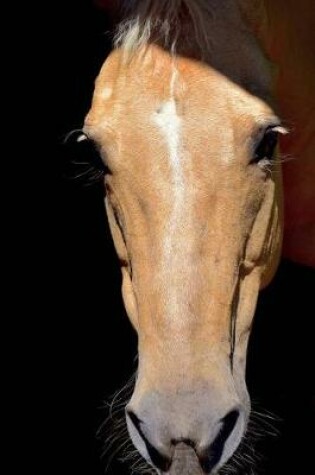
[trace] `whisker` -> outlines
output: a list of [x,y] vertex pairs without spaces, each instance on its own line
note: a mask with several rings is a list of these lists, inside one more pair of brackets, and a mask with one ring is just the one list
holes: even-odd
[[259,409],[256,408],[257,403],[251,401],[254,407],[251,412],[247,430],[238,448],[226,465],[219,470],[219,475],[228,475],[232,474],[246,475],[244,474],[251,475],[258,474],[257,464],[261,465],[264,458],[262,454],[257,451],[257,443],[268,436],[277,436],[279,432],[275,424],[280,422],[281,420],[278,416],[267,410]]
[[122,388],[115,392],[109,401],[104,401],[101,408],[107,412],[107,416],[105,420],[101,425],[97,432],[98,439],[104,438],[103,445],[103,449],[101,455],[102,459],[106,457],[106,466],[105,470],[108,471],[114,459],[116,459],[120,462],[130,464],[130,472],[138,475],[142,474],[155,475],[156,473],[152,468],[142,457],[134,447],[128,433],[125,415],[125,408],[130,399],[134,388],[136,377],[136,371]]

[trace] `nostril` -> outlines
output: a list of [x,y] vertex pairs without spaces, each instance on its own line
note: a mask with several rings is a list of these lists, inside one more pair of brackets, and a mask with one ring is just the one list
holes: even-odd
[[134,412],[127,408],[126,412],[134,427],[140,436],[143,441],[145,445],[151,460],[155,467],[159,469],[164,472],[167,472],[169,469],[171,464],[171,460],[166,456],[158,451],[150,442],[144,433],[142,426],[143,422]]
[[230,411],[221,421],[223,424],[223,426],[221,430],[222,437],[224,440],[224,444],[233,431],[238,419],[240,415],[239,411],[235,409],[235,410]]
[[201,465],[204,471],[208,473],[216,466],[221,459],[225,444],[228,439],[232,433],[235,427],[240,415],[239,411],[235,409],[231,411],[220,421],[222,425],[220,430],[214,441],[212,443],[208,450],[204,451],[204,455],[200,458]]

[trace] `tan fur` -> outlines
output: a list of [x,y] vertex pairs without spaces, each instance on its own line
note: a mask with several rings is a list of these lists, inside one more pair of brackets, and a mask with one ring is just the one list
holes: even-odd
[[[313,77],[312,66],[304,75],[290,70],[287,77],[283,71],[292,64],[277,56],[274,40],[280,29],[276,10],[268,3],[256,13],[247,9],[245,0],[240,0],[243,10],[235,9],[235,2],[226,0],[225,9],[216,11],[216,20],[208,24],[215,44],[202,63],[199,53],[185,55],[185,45],[178,55],[146,37],[145,45],[140,32],[127,62],[124,37],[105,63],[97,80],[92,106],[85,123],[85,131],[98,145],[111,173],[106,178],[107,195],[106,206],[116,248],[122,264],[123,296],[128,314],[139,336],[139,370],[136,388],[129,407],[138,417],[148,440],[165,458],[172,459],[172,441],[192,440],[199,459],[218,431],[218,423],[237,406],[240,416],[231,437],[227,440],[218,468],[232,455],[244,433],[249,413],[249,402],[245,382],[246,349],[258,293],[272,279],[280,257],[283,225],[281,168],[279,163],[268,172],[251,162],[253,150],[250,146],[263,128],[278,121],[277,112],[292,112],[301,141],[283,143],[284,150],[301,155],[301,160],[291,165],[296,174],[302,174],[302,168],[308,162],[310,177],[305,178],[306,189],[293,186],[291,198],[297,200],[296,208],[287,204],[287,229],[297,229],[298,224],[313,226],[313,189],[309,189],[314,170],[310,157],[314,155],[313,128],[309,121],[313,106],[299,105],[304,93],[294,90],[292,80],[304,77],[306,91]],[[173,117],[177,124],[178,143],[167,143],[168,120]],[[138,449],[148,458],[143,440],[128,419],[130,433]],[[289,256],[296,257],[297,253],[287,236],[285,249]],[[278,77],[264,54],[280,63]],[[299,223],[294,214],[303,205],[308,207]],[[249,30],[255,31],[264,49],[263,53]],[[313,258],[309,251],[299,257],[305,261]],[[288,167],[286,183],[293,179]],[[224,18],[231,31],[224,31]],[[278,91],[279,107],[273,94]],[[266,11],[276,23],[270,24]],[[130,37],[125,37],[130,52]],[[184,188],[176,195],[176,186]],[[172,163],[172,152],[178,162]],[[166,128],[158,126],[165,120]],[[228,45],[234,36],[235,44]],[[301,69],[305,64],[299,59]]]

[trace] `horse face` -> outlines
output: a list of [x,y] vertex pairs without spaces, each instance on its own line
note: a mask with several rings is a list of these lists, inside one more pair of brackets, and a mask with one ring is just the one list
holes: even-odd
[[126,410],[128,429],[135,446],[146,459],[161,472],[167,473],[181,443],[193,448],[201,473],[209,473],[223,465],[236,449],[245,431],[250,409],[245,380],[246,349],[259,289],[271,278],[277,263],[281,239],[280,175],[275,152],[277,135],[283,132],[273,111],[265,103],[208,66],[183,58],[175,58],[157,47],[151,46],[140,51],[126,62],[121,51],[117,50],[107,60],[97,80],[92,107],[86,119],[84,132],[97,144],[110,172],[106,177],[106,206],[112,234],[121,265],[123,278],[122,291],[127,313],[138,334],[139,348],[139,368],[135,390]]

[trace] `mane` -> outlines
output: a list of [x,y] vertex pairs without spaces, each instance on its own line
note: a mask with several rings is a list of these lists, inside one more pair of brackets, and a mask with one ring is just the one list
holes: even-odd
[[121,0],[123,19],[119,25],[115,37],[115,48],[122,48],[125,61],[129,61],[139,49],[144,49],[151,44],[155,44],[170,52],[174,56],[178,55],[195,59],[211,66],[239,85],[268,102],[272,95],[271,91],[272,83],[272,68],[253,33],[247,24],[247,18],[258,23],[265,17],[262,13],[263,1],[258,0]]
[[193,51],[198,56],[205,56],[210,49],[209,26],[209,17],[213,17],[213,0],[126,0],[122,2],[124,19],[120,24],[116,33],[115,40],[115,46],[124,48],[127,54],[131,54],[140,48],[148,44],[153,42],[175,53],[182,51]]

